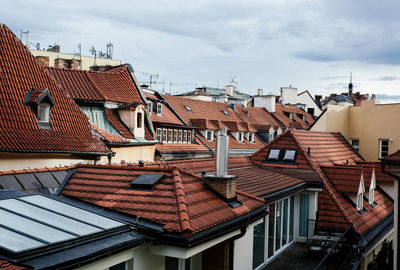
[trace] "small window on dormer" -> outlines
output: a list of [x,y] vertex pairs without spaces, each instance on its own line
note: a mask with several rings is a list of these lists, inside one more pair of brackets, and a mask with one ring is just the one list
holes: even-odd
[[38,105],[38,110],[37,108],[38,113],[37,114],[37,118],[39,123],[49,123],[50,119],[50,104],[44,103],[42,103]]
[[254,133],[249,133],[248,136],[248,141],[250,142],[254,142]]
[[270,149],[270,151],[267,159],[270,160],[277,160],[279,159],[280,151],[282,150],[278,149]]
[[162,115],[162,103],[157,103],[157,113],[158,115]]
[[51,112],[51,107],[55,106],[55,102],[50,93],[48,89],[30,89],[25,97],[25,103],[30,106],[35,114],[40,128],[49,129],[51,128],[50,124]]
[[151,102],[149,103],[148,104],[148,108],[149,114],[152,114],[153,110],[153,103]]
[[137,128],[141,128],[142,126],[142,121],[143,121],[142,117],[143,117],[142,113],[138,112],[137,115],[137,120],[136,118],[137,122]]
[[206,137],[207,141],[213,141],[213,131],[209,130],[207,130],[206,133]]
[[357,209],[358,211],[362,211],[363,209],[363,194],[361,193],[360,192],[357,196]]
[[238,132],[238,140],[239,142],[243,142],[243,132]]

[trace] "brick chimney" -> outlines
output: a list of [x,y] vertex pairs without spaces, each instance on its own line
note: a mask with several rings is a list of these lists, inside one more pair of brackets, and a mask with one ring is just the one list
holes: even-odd
[[228,163],[229,138],[227,135],[227,131],[226,127],[223,127],[217,138],[216,151],[216,159],[215,157],[216,165],[216,175],[202,175],[206,185],[208,186],[228,201],[235,200],[236,196],[236,176],[227,174]]
[[43,67],[49,67],[49,57],[47,56],[36,56],[35,58],[38,64],[42,66]]

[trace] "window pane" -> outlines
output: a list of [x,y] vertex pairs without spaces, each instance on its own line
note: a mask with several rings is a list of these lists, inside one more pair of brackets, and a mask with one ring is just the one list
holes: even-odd
[[296,150],[287,150],[285,151],[284,160],[289,161],[294,161]]
[[168,257],[166,255],[165,260],[165,270],[179,270],[179,260],[178,258]]
[[280,149],[271,149],[269,154],[268,159],[276,159],[276,161],[279,157]]
[[126,268],[126,262],[121,262],[123,263],[120,263],[109,268],[109,270],[125,270]]
[[293,236],[294,220],[294,196],[291,196],[290,199],[290,213],[289,220],[290,218],[289,227],[289,242],[293,241]]
[[42,104],[38,106],[38,121],[43,122],[49,122],[49,118],[50,106],[46,104]]
[[179,130],[179,143],[182,143],[182,130]]
[[307,227],[309,215],[309,195],[307,194],[300,194],[300,208],[299,227],[299,235],[305,237],[307,236]]
[[285,199],[283,203],[283,207],[282,222],[282,246],[286,245],[287,244],[287,240],[288,234],[287,236],[288,228],[288,199]]
[[274,233],[275,211],[275,204],[273,203],[269,205],[269,210],[268,233],[268,258],[272,257],[272,256],[274,253]]
[[187,137],[187,142],[190,143],[192,142],[191,132],[189,129]]
[[275,251],[279,249],[280,249],[281,245],[281,238],[282,234],[281,227],[282,206],[282,202],[277,202],[276,205],[276,236],[275,241],[276,239],[275,247]]
[[265,240],[265,221],[262,222],[254,227],[253,242],[253,268],[255,268],[261,265],[264,261]]

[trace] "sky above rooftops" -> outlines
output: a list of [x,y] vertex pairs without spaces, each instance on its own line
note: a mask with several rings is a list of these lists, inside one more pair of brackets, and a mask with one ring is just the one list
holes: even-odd
[[[378,95],[382,102],[400,101],[400,18],[397,13],[400,8],[400,2],[395,0],[320,1],[316,0],[288,1],[264,1],[260,0],[238,1],[175,1],[59,1],[35,0],[31,1],[5,0],[2,4],[0,22],[6,24],[18,37],[21,30],[29,30],[31,43],[40,43],[41,49],[57,43],[61,45],[61,52],[73,53],[81,42],[83,55],[90,55],[89,51],[92,46],[101,51],[106,51],[106,42],[114,43],[114,58],[132,64],[135,70],[160,74],[155,89],[169,91],[171,82],[172,94],[193,90],[197,86],[223,87],[230,82],[230,75],[237,81],[239,90],[251,94],[256,94],[256,89],[261,88],[267,93],[279,94],[279,87],[293,85],[301,91],[309,89],[312,95],[347,91],[349,72],[353,72],[354,91]],[[138,73],[139,80],[144,82],[149,79]],[[394,100],[390,95],[397,95]]]

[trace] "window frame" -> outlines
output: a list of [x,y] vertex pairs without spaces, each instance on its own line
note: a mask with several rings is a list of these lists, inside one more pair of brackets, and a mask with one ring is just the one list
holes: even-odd
[[178,131],[176,128],[173,133],[173,141],[174,143],[178,143]]
[[162,103],[161,102],[157,102],[157,115],[160,115],[161,117],[162,113]]
[[[279,161],[280,158],[279,158],[283,149],[277,148],[270,148],[268,153],[267,158],[266,160],[269,161]],[[275,158],[271,158],[270,156],[272,152],[272,151],[276,151],[277,149],[278,153],[278,156]]]
[[[359,146],[360,140],[357,138],[353,138],[349,140],[350,145],[358,152],[359,152]],[[358,141],[358,144],[356,145],[353,144],[355,143],[353,142]]]
[[162,129],[160,128],[155,129],[157,130],[157,140],[160,142],[162,142]]
[[173,129],[168,129],[168,143],[172,143],[173,141]]
[[148,108],[149,114],[152,114],[153,110],[153,103],[151,102],[148,103]]
[[214,135],[213,137],[213,131],[211,130],[206,130],[206,140],[212,142],[213,140]]
[[[389,155],[389,144],[390,140],[388,139],[379,139],[379,158],[383,158]],[[383,152],[382,147],[383,149],[382,143],[385,142],[387,143],[387,150],[385,151],[386,153],[386,155],[382,155]]]
[[190,130],[188,130],[187,135],[187,143],[192,143],[192,131]]
[[187,143],[187,130],[184,130],[183,141],[183,143]]
[[[41,103],[37,105],[37,121],[41,124],[49,124],[50,122],[50,115],[51,105],[47,103]],[[45,112],[44,110],[45,116],[45,120],[41,120],[41,113],[42,109],[40,108],[45,108]]]
[[238,139],[237,137],[238,142],[243,142],[244,140],[244,133],[242,132],[238,132]]
[[168,139],[168,129],[164,128],[163,130],[162,143],[167,143]]
[[178,142],[179,143],[183,143],[183,130],[180,129],[179,131]]

